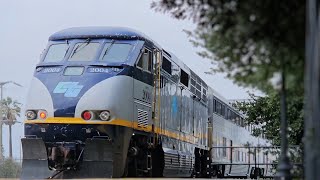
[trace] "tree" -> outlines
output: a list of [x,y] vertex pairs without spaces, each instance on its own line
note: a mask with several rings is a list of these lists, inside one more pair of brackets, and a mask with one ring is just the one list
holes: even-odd
[[189,33],[194,37],[192,41],[197,45],[204,47],[207,51],[199,53],[210,58],[218,63],[218,67],[213,67],[213,72],[223,72],[237,83],[241,85],[256,87],[265,92],[272,91],[272,87],[268,80],[272,77],[275,72],[279,72],[282,59],[286,65],[287,87],[291,90],[303,94],[303,78],[305,34],[305,1],[293,1],[289,0],[279,1],[274,0],[268,1],[262,1],[248,0],[244,1],[234,0],[162,0],[152,3],[152,7],[159,11],[172,13],[173,17],[180,19],[192,18],[197,25],[196,31]]
[[16,122],[16,117],[19,116],[20,118],[21,107],[21,103],[17,102],[19,101],[12,100],[12,98],[8,97],[2,101],[2,112],[4,123],[8,125],[9,127],[9,157],[12,158],[12,125],[14,125],[17,121]]
[[[253,135],[258,136],[262,133],[266,136],[267,139],[272,139],[274,145],[279,146],[280,144],[280,140],[279,133],[274,133],[280,130],[274,128],[279,128],[280,124],[280,109],[279,94],[274,93],[267,96],[263,97],[256,96],[251,93],[251,101],[241,102],[237,102],[235,106],[241,111],[246,114],[246,119],[248,124],[252,124],[259,125],[260,128],[258,128],[253,131]],[[297,97],[290,97],[288,103],[287,102],[288,110],[287,116],[288,120],[289,132],[290,132],[289,143],[295,145],[300,145],[302,144],[301,140],[303,136],[303,119],[303,113],[301,110],[303,106],[303,97],[295,96]]]
[[11,159],[7,159],[2,162],[0,162],[0,178],[19,178],[21,170],[21,166],[17,163],[15,162]]
[[250,96],[254,99],[249,103],[240,104],[239,109],[248,115],[247,122],[252,123],[259,124],[262,128],[256,131],[267,133],[267,137],[273,140],[276,146],[279,142],[279,130],[280,122],[279,101],[279,97],[277,93],[273,88],[269,80],[284,67],[286,78],[288,110],[288,117],[291,128],[289,132],[290,136],[290,143],[301,144],[303,129],[303,121],[302,117],[303,113],[304,70],[305,22],[305,1],[292,1],[288,0],[280,1],[273,0],[269,1],[262,1],[248,0],[244,1],[234,0],[160,0],[151,4],[158,11],[170,13],[174,17],[179,19],[192,18],[198,27],[193,32],[187,31],[191,36],[191,41],[197,46],[203,47],[206,51],[198,53],[218,63],[218,67],[212,67],[212,72],[223,72],[236,83],[243,86],[249,86],[257,88],[266,93],[265,97]]

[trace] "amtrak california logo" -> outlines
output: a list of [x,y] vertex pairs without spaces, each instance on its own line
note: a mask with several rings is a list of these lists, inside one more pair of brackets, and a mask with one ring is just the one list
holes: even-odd
[[64,94],[65,97],[77,97],[83,87],[83,85],[79,85],[79,82],[59,82],[55,88],[53,92],[53,93],[58,94]]

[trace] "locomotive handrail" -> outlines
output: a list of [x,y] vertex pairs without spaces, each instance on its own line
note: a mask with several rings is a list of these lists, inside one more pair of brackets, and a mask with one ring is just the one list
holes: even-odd
[[[272,149],[281,148],[281,146],[213,146],[215,147],[210,147],[210,150],[214,148],[248,148],[246,149],[253,148],[259,148]],[[290,149],[290,147],[294,148],[298,148],[300,146],[296,145],[291,145],[293,146],[289,146]]]
[[[215,165],[216,164],[231,165],[276,165],[279,163],[255,163],[257,164],[253,163],[216,163],[212,162],[211,164]],[[303,165],[303,163],[292,163],[292,165],[299,166],[299,165]]]
[[112,139],[108,136],[93,136],[92,139],[104,139],[110,141],[112,141]]
[[26,136],[22,138],[31,139],[41,139],[43,138],[39,138],[35,135],[24,135]]

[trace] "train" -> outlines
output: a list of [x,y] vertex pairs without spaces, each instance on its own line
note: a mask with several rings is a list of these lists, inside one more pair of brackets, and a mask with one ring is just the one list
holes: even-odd
[[[36,66],[27,98],[24,126],[24,138],[22,138],[23,157],[21,179],[65,178],[158,177],[254,177],[266,175],[269,168],[265,164],[258,167],[252,164],[258,159],[248,151],[235,148],[269,143],[263,137],[252,137],[250,126],[243,121],[244,116],[233,107],[193,71],[173,54],[163,48],[145,34],[129,28],[119,27],[75,27],[56,32],[49,37],[48,45],[41,55],[40,61]],[[260,162],[272,162],[261,151]]]

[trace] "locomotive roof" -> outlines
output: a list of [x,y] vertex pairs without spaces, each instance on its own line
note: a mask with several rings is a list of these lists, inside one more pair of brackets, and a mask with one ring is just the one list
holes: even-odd
[[120,27],[72,27],[74,28],[70,28],[59,31],[55,33],[49,37],[49,40],[56,40],[73,39],[77,39],[98,38],[108,38],[117,39],[136,40],[141,40],[146,41],[155,45],[157,44],[149,38],[149,37],[144,34],[140,32],[130,28]]

